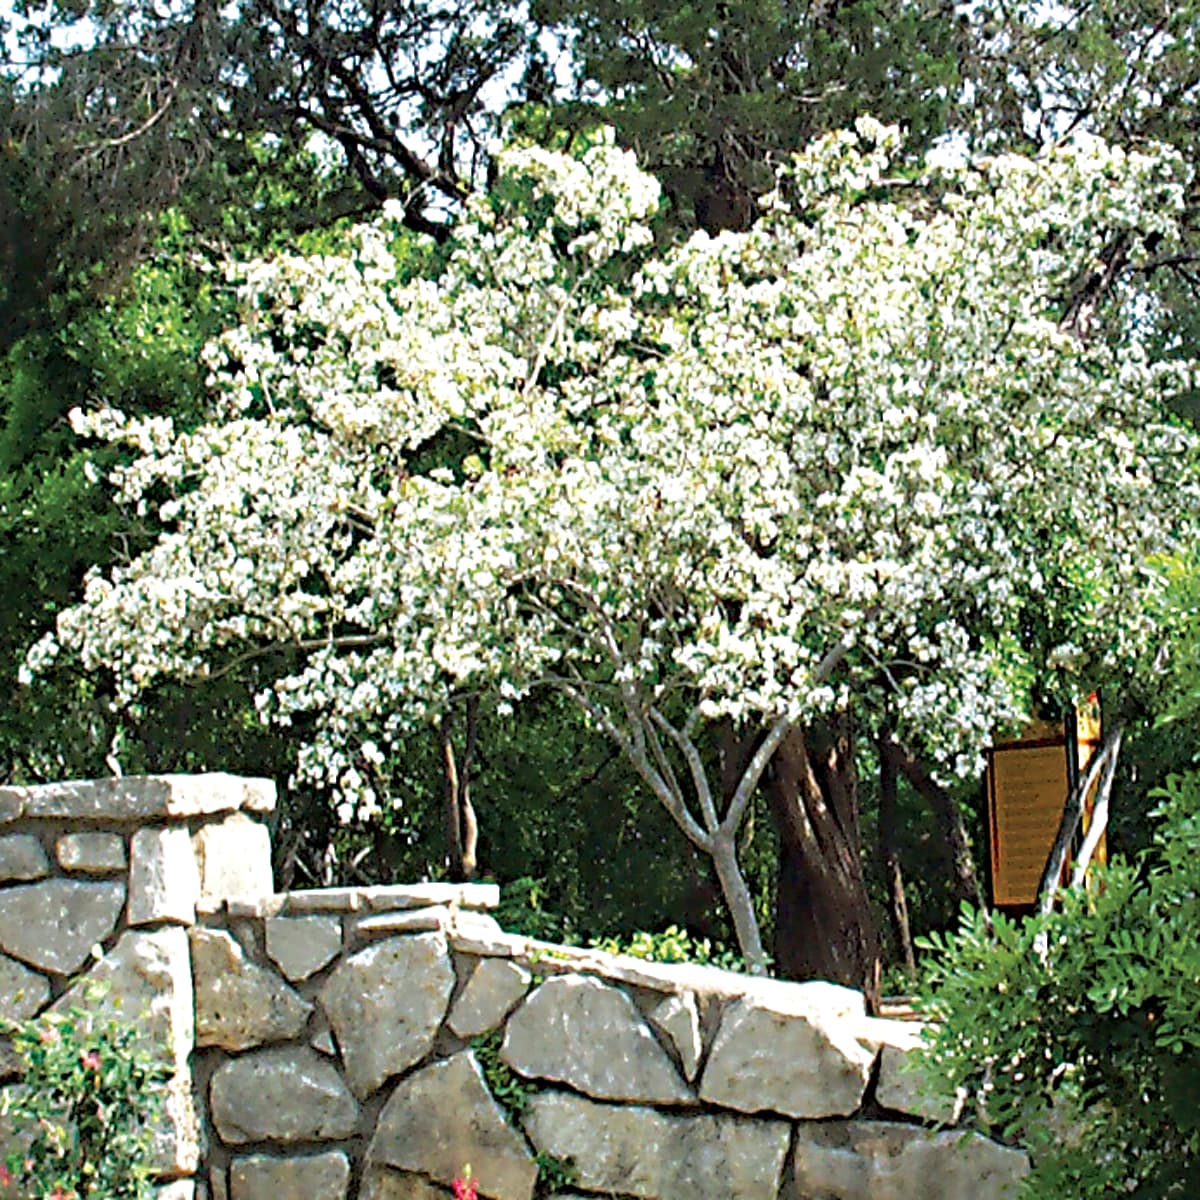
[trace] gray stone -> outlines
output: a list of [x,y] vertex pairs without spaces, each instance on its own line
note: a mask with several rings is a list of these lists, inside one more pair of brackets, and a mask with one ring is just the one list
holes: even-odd
[[184,825],[140,828],[131,839],[129,880],[130,894],[127,920],[129,925],[138,926],[162,922],[190,924],[195,920],[195,906],[200,894],[199,875],[188,829]]
[[289,1158],[258,1155],[234,1159],[230,1172],[230,1189],[232,1200],[344,1200],[350,1178],[350,1164],[346,1155],[338,1150],[325,1153]]
[[341,920],[335,916],[312,915],[303,917],[268,917],[265,922],[265,941],[267,954],[289,980],[298,981],[308,978],[332,961],[341,950],[342,939]]
[[275,789],[271,781],[242,778],[222,773],[196,775],[166,775],[65,782],[2,791],[15,793],[27,816],[45,819],[106,819],[122,821],[136,821],[156,818],[197,816],[243,808],[255,811],[270,811],[274,806]]
[[228,1185],[228,1173],[225,1167],[210,1166],[208,1174],[208,1188],[210,1200],[229,1200]]
[[574,1163],[577,1186],[585,1191],[612,1192],[663,1200],[776,1200],[791,1130],[787,1122],[718,1115],[668,1115],[644,1107],[603,1104],[567,1093],[545,1092],[531,1097],[523,1124],[537,1151]]
[[112,874],[125,871],[127,863],[124,838],[117,833],[94,832],[83,832],[64,835],[58,838],[56,845],[56,855],[59,865],[66,871],[96,874]]
[[510,960],[487,958],[478,961],[465,986],[453,1006],[447,1022],[452,1031],[460,1037],[467,1039],[484,1034],[498,1027],[505,1018],[525,995],[532,978],[530,972]]
[[367,1154],[367,1161],[423,1174],[448,1185],[470,1164],[481,1195],[500,1200],[531,1200],[538,1169],[520,1134],[507,1124],[501,1109],[489,1093],[480,1069],[471,1051],[464,1051],[415,1072],[396,1086],[381,1114]]
[[660,1104],[693,1103],[695,1098],[626,993],[589,976],[563,975],[548,980],[536,989],[508,1021],[500,1057],[522,1076],[560,1081],[596,1098]]
[[447,1009],[455,978],[445,939],[439,932],[383,940],[344,960],[324,984],[319,997],[341,1049],[348,1082],[361,1099],[378,1089],[387,1079],[415,1064],[429,1052]]
[[336,1057],[337,1049],[330,1031],[324,1030],[313,1037],[309,1043],[313,1049],[328,1057]]
[[49,859],[39,840],[31,834],[16,834],[0,838],[0,881],[26,881],[44,878],[50,871]]
[[689,991],[680,995],[667,997],[656,1006],[650,1014],[651,1023],[668,1037],[678,1052],[684,1075],[689,1083],[694,1081],[702,1051],[702,1045],[699,1013],[695,995]]
[[914,1126],[879,1122],[833,1122],[797,1127],[793,1169],[782,1194],[783,1200],[913,1200],[917,1197],[935,1197],[940,1200],[1013,1200],[1018,1182],[1029,1172],[1029,1159],[1023,1152],[998,1145],[979,1135],[947,1131],[934,1133]]
[[384,1168],[368,1166],[364,1173],[357,1200],[445,1200],[453,1194],[450,1190],[440,1187],[421,1175],[395,1171]]
[[230,1051],[239,1051],[264,1044],[297,1038],[303,1033],[313,1007],[274,973],[248,960],[234,938],[224,931],[194,928],[189,933],[191,943],[196,1007],[196,1046],[217,1046]]
[[125,901],[125,889],[122,883],[53,879],[6,889],[0,907],[0,949],[41,970],[72,974],[86,962],[93,946],[103,941],[113,932]]
[[199,1160],[198,1130],[188,1063],[194,1039],[191,975],[186,931],[180,928],[165,928],[157,931],[125,930],[111,952],[52,1005],[55,1012],[84,1007],[116,1020],[136,1022],[145,1046],[174,1066],[175,1073],[165,1086],[164,1116],[156,1129],[153,1159],[156,1169],[164,1174],[187,1174],[196,1170]]
[[37,1013],[50,998],[50,986],[48,980],[5,955],[0,955],[0,1014],[9,1020],[21,1021]]
[[239,811],[217,823],[207,822],[194,836],[193,845],[200,881],[200,894],[203,899],[231,896],[249,897],[274,893],[269,830],[258,821]]
[[957,1095],[949,1096],[931,1091],[929,1082],[922,1072],[914,1068],[909,1052],[894,1046],[883,1046],[880,1052],[880,1065],[875,1094],[876,1101],[884,1108],[916,1117],[935,1124],[952,1125],[959,1120],[965,1100],[965,1091],[960,1090]]
[[874,1054],[855,1041],[842,1018],[814,1011],[804,1015],[784,1015],[744,998],[733,1002],[725,1011],[701,1079],[700,1097],[711,1103],[749,1113],[771,1111],[803,1119],[847,1115],[859,1108],[874,1061]]
[[249,1053],[223,1063],[212,1076],[210,1095],[212,1120],[221,1138],[228,1144],[268,1141],[284,1143],[349,1137],[358,1122],[358,1106],[334,1066],[308,1047],[277,1047]]

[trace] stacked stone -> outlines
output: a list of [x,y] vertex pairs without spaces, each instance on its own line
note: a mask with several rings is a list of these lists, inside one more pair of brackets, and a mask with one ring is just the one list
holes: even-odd
[[[217,894],[272,891],[269,834],[255,817],[270,811],[276,802],[273,784],[221,775],[119,779],[0,790],[0,1013],[18,1021],[46,1010],[99,1006],[140,1023],[148,1043],[177,1068],[165,1098],[165,1120],[156,1132],[155,1166],[166,1180],[177,1180],[162,1190],[176,1200],[193,1195],[191,1177],[200,1165],[199,1131],[188,1064],[193,1045],[192,990],[187,927],[194,923],[197,905]],[[9,1047],[0,1041],[0,1082],[15,1078],[19,1066]],[[0,1131],[1,1158],[11,1132]]]
[[[540,943],[505,933],[482,910],[497,903],[495,888],[430,886],[303,892],[219,906],[191,933],[196,987],[197,1074],[207,1095],[211,1124],[210,1177],[213,1200],[435,1200],[469,1164],[481,1196],[510,1200],[545,1195],[537,1161],[571,1163],[571,1190],[557,1196],[645,1197],[649,1200],[937,1200],[994,1200],[1010,1190],[1029,1167],[1024,1155],[980,1137],[938,1127],[955,1118],[954,1104],[927,1099],[900,1065],[915,1039],[912,1025],[867,1018],[861,994],[829,985],[758,980],[702,966],[664,965]],[[500,1106],[487,1085],[478,1039],[486,1038],[524,1093],[519,1114]]]

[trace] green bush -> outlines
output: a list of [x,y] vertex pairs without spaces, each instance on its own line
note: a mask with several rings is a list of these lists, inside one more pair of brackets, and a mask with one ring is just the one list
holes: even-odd
[[1035,1169],[1026,1186],[1026,1195],[1055,1200],[1121,1196],[1141,1199],[1200,1196],[1200,908],[1200,771],[1172,777],[1158,793],[1157,828],[1152,846],[1135,865],[1114,863],[1089,891],[1066,894],[1060,911],[1022,923],[965,910],[956,935],[924,939],[930,962],[925,983],[926,1009],[936,1023],[929,1034],[922,1068],[947,1088],[964,1086],[976,1097],[978,1119],[989,1131],[1029,1146]]
[[627,955],[645,960],[663,963],[693,963],[713,966],[736,971],[746,971],[745,961],[736,953],[719,944],[714,946],[707,938],[696,938],[683,929],[673,925],[659,932],[636,931],[627,938],[615,937],[591,940],[590,947],[610,953]]
[[14,1127],[21,1148],[11,1151],[2,1170],[4,1181],[22,1197],[44,1200],[144,1200],[153,1195],[151,1157],[154,1142],[152,1124],[161,1112],[160,1086],[173,1072],[147,1050],[143,1034],[131,1025],[75,1008],[63,1013],[49,1013],[28,1022],[0,1021],[0,1031],[10,1038],[24,1065],[22,1083],[0,1093],[0,1114]]

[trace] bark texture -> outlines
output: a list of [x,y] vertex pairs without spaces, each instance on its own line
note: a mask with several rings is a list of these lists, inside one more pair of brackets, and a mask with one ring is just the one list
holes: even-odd
[[764,780],[764,791],[780,836],[780,848],[774,952],[775,971],[789,979],[823,979],[863,990],[873,1011],[878,1008],[880,968],[879,935],[863,877],[852,727],[848,716],[839,716],[820,726],[795,729],[782,740]]

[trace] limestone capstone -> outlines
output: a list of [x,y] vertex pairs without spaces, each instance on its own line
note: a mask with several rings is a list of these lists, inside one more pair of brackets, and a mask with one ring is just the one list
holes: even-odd
[[593,1097],[646,1103],[671,1104],[694,1102],[694,1096],[626,993],[590,976],[561,975],[541,984],[508,1021],[501,1053],[504,1062],[523,1076],[562,1082]]
[[248,960],[237,942],[225,931],[195,928],[190,931],[195,992],[197,1047],[217,1046],[232,1052],[296,1038],[303,1033],[313,1006],[271,971]]
[[341,1049],[347,1078],[356,1095],[364,1098],[379,1088],[386,1080],[415,1064],[429,1052],[447,1009],[455,978],[444,934],[426,933],[383,940],[344,960],[325,982],[318,996]]
[[219,822],[206,822],[193,838],[193,848],[199,876],[200,895],[203,899],[232,896],[249,897],[271,895],[274,890],[271,862],[270,836],[266,826],[241,812],[230,815]]
[[708,1114],[671,1115],[640,1106],[606,1104],[564,1092],[542,1092],[530,1099],[523,1124],[537,1151],[574,1163],[576,1186],[585,1191],[645,1197],[657,1200],[776,1200],[791,1131],[788,1122]]
[[334,1066],[309,1047],[276,1047],[251,1052],[225,1062],[214,1073],[210,1087],[210,1103],[213,1122],[222,1140],[233,1145],[264,1141],[288,1143],[349,1137],[358,1120],[358,1106]]
[[368,1162],[420,1173],[448,1185],[470,1164],[480,1195],[500,1200],[531,1200],[537,1176],[537,1166],[521,1135],[506,1122],[503,1112],[488,1091],[481,1071],[470,1050],[418,1070],[397,1084],[381,1114],[368,1151]]
[[122,883],[51,879],[5,889],[0,907],[0,950],[38,969],[65,974],[74,973],[87,961],[93,946],[105,940],[113,932],[125,901],[125,889]]

